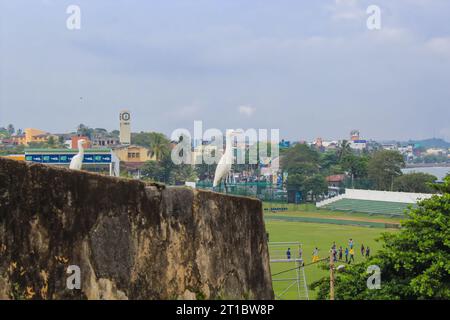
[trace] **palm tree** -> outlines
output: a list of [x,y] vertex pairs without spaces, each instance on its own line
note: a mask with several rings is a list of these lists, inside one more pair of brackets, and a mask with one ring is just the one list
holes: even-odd
[[164,156],[168,154],[169,148],[169,142],[163,134],[157,133],[151,133],[150,138],[150,143],[151,155],[155,157],[157,161],[160,161]]
[[337,148],[337,154],[339,162],[341,162],[343,158],[347,155],[352,153],[352,152],[349,141],[344,139],[344,140],[341,141]]

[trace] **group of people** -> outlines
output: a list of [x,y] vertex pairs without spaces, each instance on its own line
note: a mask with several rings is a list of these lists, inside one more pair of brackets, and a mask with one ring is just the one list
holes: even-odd
[[[334,241],[331,248],[331,252],[334,262],[341,261],[343,261],[343,255],[345,255],[345,262],[350,264],[355,261],[354,243],[352,238],[350,238],[348,242],[348,246],[344,250],[342,246],[341,245],[338,249],[335,242]],[[370,248],[369,246],[365,247],[362,243],[361,245],[360,252],[362,257],[366,257],[366,258],[370,257]]]
[[[354,243],[351,237],[348,242],[348,246],[344,250],[342,246],[337,247],[336,243],[334,241],[330,250],[334,262],[343,261],[345,255],[345,262],[350,264],[355,261]],[[370,250],[369,245],[365,247],[362,243],[360,249],[361,256],[366,258],[370,257]],[[318,247],[315,247],[312,254],[312,262],[314,263],[320,260]],[[302,259],[303,253],[301,246],[298,253],[298,259]],[[288,260],[292,259],[291,258],[291,251],[289,247],[286,254]]]

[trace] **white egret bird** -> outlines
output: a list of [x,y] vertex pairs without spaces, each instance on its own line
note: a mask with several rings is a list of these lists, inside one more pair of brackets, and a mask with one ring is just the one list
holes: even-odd
[[83,145],[86,141],[84,139],[80,139],[79,141],[78,139],[78,148],[79,152],[72,158],[69,168],[73,170],[81,170],[84,156],[84,149]]
[[226,135],[226,142],[225,149],[224,153],[218,163],[216,168],[214,177],[213,188],[217,187],[222,179],[223,180],[226,188],[226,184],[225,180],[231,169],[233,161],[232,137],[240,132],[232,130],[227,130]]

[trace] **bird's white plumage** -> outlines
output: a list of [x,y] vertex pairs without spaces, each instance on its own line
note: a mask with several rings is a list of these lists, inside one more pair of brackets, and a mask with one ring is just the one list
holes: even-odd
[[230,130],[226,131],[226,144],[225,151],[218,163],[215,172],[214,178],[213,187],[216,187],[221,181],[221,180],[226,178],[229,173],[231,169],[233,160],[232,143],[232,138],[237,132]]
[[79,152],[71,160],[69,168],[73,170],[81,170],[84,156],[84,149],[83,144],[85,141],[84,139],[80,139],[78,142],[78,148]]

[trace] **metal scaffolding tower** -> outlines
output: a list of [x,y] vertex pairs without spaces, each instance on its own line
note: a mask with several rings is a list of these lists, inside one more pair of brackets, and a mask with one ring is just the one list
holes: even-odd
[[273,274],[272,278],[275,296],[278,299],[288,299],[309,300],[308,289],[304,268],[302,249],[302,244],[299,242],[269,242],[269,252],[271,268]]

